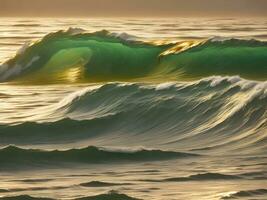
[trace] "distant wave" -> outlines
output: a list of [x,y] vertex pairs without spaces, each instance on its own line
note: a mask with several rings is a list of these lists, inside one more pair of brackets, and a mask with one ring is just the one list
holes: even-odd
[[[64,186],[57,186],[47,187],[43,186],[43,187],[34,186],[36,187],[32,186],[28,187],[30,186],[26,187],[23,187],[19,188],[21,187],[5,190],[6,189],[1,189],[0,192],[1,195],[4,194],[10,194],[16,192],[26,192],[41,191],[48,190],[52,191],[56,191],[69,188],[70,187]],[[24,200],[22,197],[21,198]],[[0,198],[1,200],[1,197]]]
[[17,182],[32,183],[36,183],[49,182],[53,180],[54,179],[47,179],[43,178],[41,179],[27,179],[15,180],[13,180]]
[[[79,198],[75,198],[71,200],[137,200],[139,199],[128,196],[124,194],[119,193],[115,191],[111,191],[105,194],[102,194],[94,196],[90,196]],[[19,195],[17,196],[12,196],[0,197],[0,200],[56,200],[56,199],[40,197],[35,197],[27,195]]]
[[40,41],[24,49],[23,53],[18,54],[13,58],[5,62],[0,68],[0,79],[2,82],[16,79],[25,82],[42,84],[62,82],[86,82],[105,81],[141,79],[143,80],[187,80],[196,79],[216,75],[238,75],[246,78],[260,80],[266,80],[267,76],[267,43],[262,41],[252,40],[241,40],[237,39],[190,41],[168,43],[161,41],[146,42],[138,40],[138,38],[125,33],[121,34],[115,34],[107,31],[103,31],[92,33],[86,33],[82,30],[78,29],[71,29],[67,31],[61,31],[49,34]]
[[201,174],[196,174],[190,175],[186,177],[176,177],[161,179],[147,179],[141,180],[139,181],[152,182],[178,182],[195,181],[212,181],[216,180],[218,181],[223,180],[221,181],[232,180],[236,180],[241,179],[243,178],[239,175],[232,175],[217,173],[199,173]]
[[81,183],[80,185],[84,187],[106,187],[117,186],[128,185],[132,185],[129,183],[112,183],[108,182],[96,181],[90,181],[92,182]]
[[17,27],[38,27],[42,25],[35,23],[17,23],[19,24],[15,24],[12,26]]
[[171,159],[184,158],[195,156],[197,156],[196,154],[184,153],[168,151],[156,150],[148,150],[144,149],[136,150],[115,150],[104,148],[100,148],[92,146],[87,147],[82,149],[58,150],[49,151],[34,149],[24,149],[13,146],[9,146],[0,150],[0,160],[1,164],[0,168],[8,169],[13,167],[18,168],[31,167],[43,165],[50,165],[52,166],[59,163],[99,163],[124,162],[137,162],[165,160]]
[[188,177],[182,177],[172,178],[164,179],[164,181],[176,182],[189,181],[201,181],[208,180],[206,181],[213,180],[230,180],[241,179],[241,177],[237,175],[229,175],[217,173],[203,173],[201,174],[191,175]]
[[228,196],[227,196],[220,198],[224,200],[229,199],[235,199],[244,198],[248,197],[246,198],[257,199],[255,198],[259,197],[259,199],[263,199],[260,197],[266,197],[267,193],[267,189],[258,189],[254,190],[249,190],[243,191],[239,191]]
[[102,194],[94,196],[90,196],[81,198],[74,199],[77,200],[141,200],[133,197],[128,196],[124,194],[119,193],[115,191],[111,191],[106,194]]
[[263,172],[253,172],[249,173],[233,174],[227,174],[217,173],[205,172],[207,173],[203,173],[193,174],[188,176],[182,177],[175,177],[160,179],[146,179],[140,180],[138,181],[153,182],[178,182],[197,181],[218,181],[237,180],[261,180],[266,178],[266,174]]
[[27,195],[20,195],[16,196],[10,196],[0,197],[0,200],[56,200],[54,199],[48,198],[38,197],[34,197]]

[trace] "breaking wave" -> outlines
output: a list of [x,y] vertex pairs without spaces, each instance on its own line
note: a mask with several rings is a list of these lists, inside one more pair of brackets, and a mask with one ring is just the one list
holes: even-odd
[[108,81],[120,80],[127,81],[135,79],[141,79],[142,81],[153,80],[159,82],[163,80],[191,80],[216,75],[237,75],[248,79],[263,80],[267,78],[267,43],[262,41],[252,40],[226,39],[215,39],[196,41],[173,42],[153,41],[142,41],[136,37],[125,34],[115,34],[107,31],[103,31],[92,33],[86,33],[79,29],[71,29],[67,31],[61,31],[49,34],[39,41],[33,44],[24,46],[15,57],[5,62],[0,68],[0,79],[2,82],[11,80],[42,84],[62,82],[85,82]]
[[189,151],[204,154],[211,154],[221,150],[225,153],[261,153],[263,156],[266,151],[267,105],[267,97],[266,82],[249,81],[236,77],[212,77],[192,82],[174,82],[158,84],[120,83],[113,83],[101,85],[97,87],[90,86],[77,91],[67,96],[59,102],[44,108],[39,108],[29,113],[29,117],[24,117],[20,123],[17,119],[16,124],[0,124],[0,142],[1,146],[12,144],[17,145],[60,144],[66,144],[74,142],[80,142],[103,146],[140,146],[157,147],[179,151]]

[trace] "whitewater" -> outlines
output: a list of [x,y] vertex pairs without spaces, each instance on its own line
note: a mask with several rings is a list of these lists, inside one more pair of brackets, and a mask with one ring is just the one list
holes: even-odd
[[33,19],[3,18],[0,33],[0,199],[13,199],[17,200],[38,199],[62,200],[69,199],[129,200],[133,199],[154,200],[191,199],[195,200],[252,199],[266,200],[267,192],[267,32],[266,19],[227,19],[205,18],[201,19],[187,18],[159,19],[60,19]]

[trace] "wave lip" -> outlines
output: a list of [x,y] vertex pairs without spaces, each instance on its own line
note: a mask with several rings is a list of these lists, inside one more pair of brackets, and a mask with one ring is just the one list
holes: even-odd
[[156,150],[148,150],[144,149],[131,151],[133,150],[122,151],[122,150],[117,151],[91,146],[82,149],[78,149],[46,151],[42,150],[34,149],[25,149],[19,148],[15,146],[9,146],[0,150],[0,162],[5,164],[0,166],[3,168],[10,166],[18,167],[16,166],[38,165],[42,164],[47,165],[52,165],[58,163],[88,163],[86,164],[94,163],[99,164],[103,163],[116,162],[139,162],[154,161],[174,159],[181,158],[186,158],[192,156],[197,156],[196,154],[184,153],[168,151]]

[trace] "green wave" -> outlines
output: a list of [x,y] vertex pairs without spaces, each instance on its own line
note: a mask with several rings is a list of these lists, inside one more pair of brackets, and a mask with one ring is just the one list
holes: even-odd
[[169,79],[181,80],[188,79],[195,79],[215,75],[238,75],[249,79],[266,80],[267,76],[267,43],[254,40],[240,40],[234,39],[222,41],[206,40],[208,41],[189,41],[173,43],[164,43],[157,45],[161,41],[146,42],[123,39],[106,31],[91,33],[74,34],[70,31],[60,31],[58,32],[49,34],[41,40],[6,62],[0,69],[0,81],[6,81],[15,80],[44,83],[55,82],[86,82],[124,80],[126,81],[130,79],[155,80],[157,81]]

